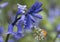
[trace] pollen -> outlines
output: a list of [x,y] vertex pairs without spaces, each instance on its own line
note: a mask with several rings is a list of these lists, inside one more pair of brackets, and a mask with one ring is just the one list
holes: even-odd
[[34,38],[37,40],[44,40],[42,39],[46,38],[47,34],[47,32],[43,29],[38,28],[37,30],[35,27],[34,34]]

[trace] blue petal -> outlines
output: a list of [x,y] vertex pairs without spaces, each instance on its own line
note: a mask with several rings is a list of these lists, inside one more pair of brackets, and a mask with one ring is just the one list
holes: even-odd
[[18,15],[22,13],[20,9],[18,7],[17,15],[18,13]]
[[29,13],[33,12],[38,9],[42,6],[42,3],[38,2],[35,2],[28,12]]
[[0,35],[2,35],[4,31],[4,28],[0,26]]
[[4,42],[3,38],[4,37],[0,36],[0,42]]
[[17,34],[16,32],[14,36],[13,34],[13,38],[17,40],[18,40],[23,37],[24,37],[24,34],[19,32],[17,32]]
[[34,22],[35,22],[35,20],[33,16],[29,14],[30,19]]
[[36,7],[34,8],[39,9],[42,5],[42,3],[40,2],[35,2],[35,4],[31,7]]
[[25,15],[22,15],[20,21],[22,22],[23,20],[23,23],[25,19]]
[[37,13],[43,10],[44,9],[40,8],[38,9],[37,9],[33,12],[36,13]]
[[27,30],[31,29],[32,25],[31,20],[28,14],[27,14],[26,18],[26,22],[25,29],[29,29]]
[[42,19],[42,16],[39,14],[35,14],[37,13],[31,15],[33,15],[33,16],[38,18],[41,19]]
[[23,33],[22,32],[22,26],[19,22],[17,25],[17,32]]
[[11,24],[8,25],[8,30],[7,34],[13,34],[13,25]]

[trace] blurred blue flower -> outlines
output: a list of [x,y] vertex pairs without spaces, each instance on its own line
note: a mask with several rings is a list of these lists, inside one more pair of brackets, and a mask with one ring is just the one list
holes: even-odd
[[59,33],[57,37],[60,38],[60,34]]
[[13,39],[9,39],[8,42],[15,42],[15,40]]
[[0,4],[0,8],[3,8],[7,6],[8,4],[8,2],[3,2],[5,3]]
[[4,29],[1,25],[0,27],[0,35],[2,35],[4,31]]
[[54,8],[50,8],[49,11],[49,17],[53,17],[51,18],[55,17],[53,18],[60,16],[60,8],[56,7]]
[[13,25],[11,24],[8,25],[8,30],[7,34],[13,34]]
[[0,42],[4,42],[3,38],[4,37],[0,36]]
[[48,21],[51,23],[54,23],[55,19],[54,17],[48,17]]
[[24,5],[16,4],[18,5],[18,9],[17,14],[25,13],[26,5]]
[[60,7],[56,7],[55,10],[55,17],[56,17],[60,16]]
[[58,23],[56,31],[57,30],[59,33],[60,31],[60,23],[59,25]]
[[50,23],[54,23],[56,21],[56,17],[57,19],[60,15],[60,8],[57,6],[52,5],[49,9],[48,12],[48,20]]

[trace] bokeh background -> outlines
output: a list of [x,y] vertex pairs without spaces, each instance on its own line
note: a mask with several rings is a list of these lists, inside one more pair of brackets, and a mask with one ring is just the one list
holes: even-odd
[[[26,34],[26,36],[20,39],[19,42],[60,42],[60,0],[0,0],[0,26],[3,26],[5,30],[6,33],[8,25],[8,24],[13,22],[14,20],[14,18],[16,14],[18,8],[17,7],[17,3],[24,5],[27,5],[28,10],[34,3],[34,2],[38,1],[42,3],[43,5],[42,4],[43,11],[39,12],[42,16],[43,18],[40,22],[39,26],[41,29],[45,29],[47,32],[47,36],[44,40],[40,40],[40,41],[34,39],[31,33]],[[6,4],[5,6],[3,5]],[[14,30],[16,30],[15,28]],[[5,36],[4,35],[4,37],[5,37]]]

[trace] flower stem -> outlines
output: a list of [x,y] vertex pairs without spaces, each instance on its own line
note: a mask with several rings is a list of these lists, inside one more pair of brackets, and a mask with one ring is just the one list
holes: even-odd
[[9,42],[8,41],[10,34],[7,34],[7,36],[5,42]]
[[[14,19],[16,20],[12,23],[13,27],[16,23],[21,17],[17,19]],[[5,42],[9,42],[8,41],[10,34],[7,34]]]

